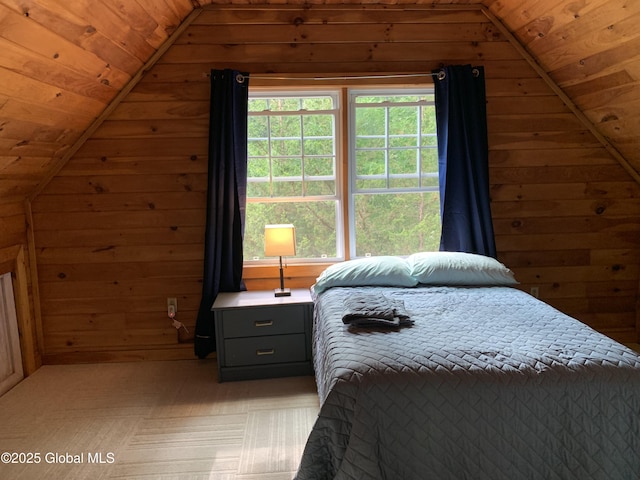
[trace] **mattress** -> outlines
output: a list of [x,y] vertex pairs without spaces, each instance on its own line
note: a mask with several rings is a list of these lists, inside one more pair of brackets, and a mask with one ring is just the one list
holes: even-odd
[[[439,480],[486,479],[630,479],[640,479],[640,357],[631,350],[531,296],[512,287],[470,287],[433,286],[412,288],[380,287],[335,287],[315,296],[313,347],[315,374],[321,406],[318,418],[308,439],[296,478],[300,480],[317,479],[435,479]],[[356,294],[372,294],[403,302],[412,323],[398,328],[354,328],[342,322],[345,300]]]

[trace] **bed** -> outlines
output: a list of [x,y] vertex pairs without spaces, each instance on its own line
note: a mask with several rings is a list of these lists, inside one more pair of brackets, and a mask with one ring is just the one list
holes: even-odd
[[[640,358],[635,352],[518,289],[510,269],[493,259],[465,254],[441,254],[436,252],[403,258],[383,257],[345,262],[324,271],[312,289],[315,304],[313,342],[314,367],[321,409],[305,448],[296,479],[421,479],[454,480],[471,479],[603,479],[640,479]],[[377,323],[377,316],[388,322],[382,303],[393,310],[395,324]]]

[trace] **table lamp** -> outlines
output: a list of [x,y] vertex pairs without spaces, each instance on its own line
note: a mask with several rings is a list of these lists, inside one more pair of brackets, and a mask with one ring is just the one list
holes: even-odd
[[280,274],[280,288],[274,290],[275,297],[286,296],[290,296],[291,292],[289,288],[284,289],[284,280],[282,260],[282,256],[292,256],[296,254],[295,239],[295,227],[291,224],[280,224],[276,225],[265,225],[265,256],[279,256]]

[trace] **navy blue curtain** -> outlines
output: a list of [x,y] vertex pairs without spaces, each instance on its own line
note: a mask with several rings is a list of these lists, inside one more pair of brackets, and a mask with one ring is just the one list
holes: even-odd
[[483,67],[473,67],[469,65],[448,66],[434,72],[439,168],[442,228],[440,250],[474,253],[496,257],[496,250],[490,205],[485,81]]
[[246,202],[247,162],[248,75],[233,70],[211,70],[210,121],[208,167],[208,185],[202,295],[196,323],[194,345],[195,354],[201,359],[216,350],[214,325],[211,307],[219,292],[246,290],[242,280],[244,223]]

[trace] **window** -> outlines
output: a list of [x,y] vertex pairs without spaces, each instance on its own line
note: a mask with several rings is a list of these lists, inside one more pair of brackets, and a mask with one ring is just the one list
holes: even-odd
[[264,258],[264,228],[265,224],[293,223],[296,228],[297,258],[313,259],[324,258],[338,258],[343,257],[340,208],[340,189],[338,185],[337,167],[339,98],[337,92],[313,92],[289,94],[281,93],[251,93],[249,101],[248,136],[248,174],[244,250],[244,260],[258,260]]
[[440,235],[438,161],[434,98],[433,92],[423,90],[397,91],[354,91],[350,93],[350,197],[350,234],[352,256],[381,255],[406,255],[419,251],[438,250]]
[[[373,255],[403,255],[417,251],[438,249],[440,231],[436,130],[432,88],[415,90],[390,88],[377,90],[279,91],[250,92],[248,127],[248,176],[244,250],[245,261],[264,260],[264,225],[278,223],[292,223],[296,226],[297,259],[318,260]],[[345,126],[341,122],[343,105],[348,105],[348,121]],[[348,146],[348,161],[342,158],[343,145]],[[346,175],[349,182],[341,182]],[[342,212],[349,212],[344,220]],[[347,230],[349,242],[346,246]]]

